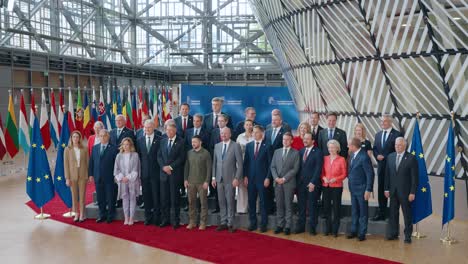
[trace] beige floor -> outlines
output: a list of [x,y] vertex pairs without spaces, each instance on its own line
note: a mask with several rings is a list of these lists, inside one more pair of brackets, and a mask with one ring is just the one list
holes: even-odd
[[[6,165],[0,164],[0,171],[7,172],[8,176],[0,176],[0,202],[1,206],[0,223],[0,263],[83,263],[87,261],[117,264],[122,263],[147,263],[151,262],[164,263],[189,263],[201,261],[165,251],[145,246],[50,220],[42,221],[34,220],[32,211],[24,204],[28,199],[25,193],[24,173],[10,168]],[[338,238],[324,237],[320,235],[313,237],[306,234],[300,235],[291,235],[288,239],[387,259],[409,263],[468,263],[468,222],[454,221],[452,225],[455,236],[460,242],[451,246],[442,245],[439,240],[441,235],[440,228],[440,216],[432,216],[422,224],[421,228],[429,237],[421,240],[415,240],[412,245],[405,245],[402,241],[392,242],[384,241],[382,237],[370,236],[366,242],[349,241],[342,236]],[[267,235],[273,235],[271,231]]]

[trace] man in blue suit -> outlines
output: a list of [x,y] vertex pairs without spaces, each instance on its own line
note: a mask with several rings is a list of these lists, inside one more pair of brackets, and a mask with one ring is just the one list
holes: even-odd
[[96,221],[98,223],[105,221],[110,224],[114,220],[115,214],[115,192],[114,171],[115,158],[119,150],[113,145],[108,142],[110,138],[109,133],[106,129],[102,129],[99,133],[100,143],[94,146],[91,155],[89,162],[88,173],[89,177],[93,179],[95,183],[95,185],[99,210],[99,215]]
[[202,143],[202,147],[208,150],[209,150],[209,146],[210,134],[202,127],[203,117],[201,114],[195,114],[193,117],[193,127],[188,129],[187,130],[185,134],[185,139],[184,137],[186,149],[187,151],[192,149],[192,145],[191,141],[193,136],[197,135],[200,136]]
[[136,142],[135,139],[135,135],[134,131],[126,127],[126,118],[122,115],[117,115],[115,119],[116,125],[117,127],[111,130],[110,133],[110,144],[116,146],[117,148],[119,147],[122,140],[127,137],[131,138],[134,143]]
[[354,138],[349,141],[348,146],[351,153],[350,155],[348,167],[348,183],[351,196],[352,214],[352,220],[351,231],[346,238],[351,239],[357,237],[359,241],[364,241],[366,237],[368,222],[368,201],[373,190],[374,172],[371,161],[366,151],[361,148],[361,142],[359,138]]
[[389,154],[395,152],[395,142],[396,138],[403,136],[400,132],[392,128],[393,120],[392,115],[388,114],[383,114],[381,121],[381,126],[382,130],[378,132],[375,136],[374,149],[373,147],[374,156],[378,163],[378,168],[377,172],[378,178],[378,194],[379,209],[373,219],[375,221],[382,221],[386,219],[387,215],[387,208],[388,200],[385,196],[384,192],[385,172],[387,157]]
[[270,185],[269,172],[270,165],[273,152],[270,145],[267,144],[264,139],[264,128],[256,124],[253,129],[254,141],[250,142],[246,145],[243,167],[244,173],[244,185],[247,186],[248,192],[249,216],[250,225],[248,229],[249,231],[253,231],[257,229],[257,216],[256,207],[257,197],[259,197],[260,201],[261,224],[260,231],[263,233],[267,231],[268,216],[266,202],[266,188]]
[[218,128],[218,117],[222,114],[223,114],[228,117],[227,123],[227,127],[229,127],[232,131],[233,127],[232,121],[229,115],[221,111],[224,101],[222,98],[218,97],[214,97],[211,102],[212,102],[212,112],[205,115],[203,124],[203,128],[210,133],[211,133],[214,128]]
[[306,209],[308,204],[309,218],[309,233],[312,235],[316,235],[316,228],[318,220],[318,208],[317,204],[319,189],[321,185],[321,181],[320,177],[323,165],[323,155],[320,149],[314,146],[314,140],[312,132],[306,132],[303,138],[304,148],[300,150],[301,162],[300,170],[297,176],[297,189],[299,213],[299,217],[295,233],[298,234],[305,232],[306,216]]

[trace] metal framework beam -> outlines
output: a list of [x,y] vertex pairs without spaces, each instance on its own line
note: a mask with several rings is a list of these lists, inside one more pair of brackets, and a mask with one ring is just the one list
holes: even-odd
[[[59,1],[58,0],[59,9],[62,13],[65,18],[74,31],[74,33],[70,38],[69,40],[73,40],[77,37],[79,37],[83,43],[86,50],[90,57],[96,57],[95,53],[94,52],[89,46],[86,40],[83,35],[83,29],[87,26],[94,16],[97,10],[93,10],[92,12],[86,19],[81,26],[81,30],[79,27],[74,21],[71,14],[70,14],[68,10],[63,7],[63,3]],[[60,51],[61,56],[67,50],[70,45],[70,43],[66,43]]]

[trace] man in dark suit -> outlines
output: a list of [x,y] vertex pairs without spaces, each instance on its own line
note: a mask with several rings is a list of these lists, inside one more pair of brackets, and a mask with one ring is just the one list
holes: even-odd
[[[292,130],[291,126],[288,123],[282,119],[282,114],[280,110],[278,109],[273,109],[271,113],[271,118],[273,119],[274,116],[280,116],[282,120],[282,125],[285,129],[286,131],[291,132]],[[266,126],[266,130],[270,130],[272,128],[273,124],[271,123]]]
[[306,208],[308,208],[309,216],[309,233],[312,235],[316,235],[316,228],[318,220],[318,210],[317,201],[318,199],[317,194],[321,184],[320,176],[322,172],[323,162],[323,155],[320,149],[314,146],[314,139],[311,132],[306,132],[303,138],[304,148],[300,150],[299,154],[301,158],[299,173],[297,175],[297,192],[299,212],[299,217],[295,233],[298,234],[305,232],[306,216]]
[[[183,184],[185,158],[186,154],[184,142],[182,138],[176,136],[177,129],[175,123],[166,123],[165,126],[167,137],[161,140],[157,158],[160,169],[160,184],[161,206],[161,219],[160,228],[169,225],[169,219],[172,218],[170,222],[175,230],[180,226],[180,188]],[[173,212],[171,215],[171,209]]]
[[375,136],[375,142],[373,150],[375,157],[378,163],[377,175],[378,175],[378,194],[379,209],[373,219],[375,221],[382,221],[386,219],[387,215],[387,209],[388,199],[384,196],[384,191],[385,171],[387,158],[389,154],[395,152],[395,142],[396,138],[403,136],[400,132],[392,128],[393,119],[392,115],[388,114],[383,114],[381,121],[381,126],[382,130],[378,132]]
[[187,130],[193,127],[193,117],[189,114],[190,108],[189,104],[183,102],[180,106],[180,115],[173,120],[175,121],[177,128],[177,135],[183,138],[185,138],[185,134]]
[[327,128],[323,129],[319,132],[318,143],[318,147],[321,149],[324,156],[329,155],[327,144],[329,140],[334,139],[338,141],[340,145],[340,151],[339,155],[346,159],[348,155],[348,149],[347,136],[345,131],[340,129],[336,127],[337,114],[333,112],[327,113]]
[[116,124],[117,128],[111,130],[110,135],[110,144],[119,147],[122,140],[127,137],[131,138],[133,142],[137,142],[135,140],[135,135],[133,130],[131,130],[125,126],[126,124],[126,118],[122,115],[117,115],[115,119]]
[[317,141],[319,133],[323,128],[319,125],[320,117],[319,113],[317,112],[312,112],[311,116],[310,117],[311,131],[315,140],[314,139],[315,146],[319,146],[318,145]]
[[357,237],[359,241],[364,241],[366,237],[368,222],[368,201],[373,190],[374,176],[374,172],[371,161],[366,151],[361,148],[361,140],[357,138],[354,138],[349,141],[349,149],[351,152],[348,167],[348,183],[351,196],[352,216],[352,221],[351,230],[347,237],[349,239]]
[[411,243],[411,237],[413,229],[412,220],[412,209],[411,205],[415,198],[415,195],[418,184],[418,164],[416,158],[408,152],[406,150],[407,143],[403,137],[398,137],[395,141],[395,148],[396,152],[389,154],[387,158],[385,173],[385,196],[390,199],[390,204],[389,231],[388,240],[394,240],[398,239],[399,231],[399,216],[400,204],[403,213],[405,226],[404,230],[405,238],[404,243]]
[[257,206],[257,197],[260,199],[260,208],[261,220],[260,231],[263,233],[267,231],[268,218],[266,202],[266,188],[271,184],[269,176],[270,165],[273,152],[270,145],[268,145],[264,139],[264,128],[256,124],[253,129],[254,141],[250,142],[246,145],[243,167],[244,171],[244,185],[247,186],[248,192],[249,216],[249,220],[250,224],[248,230],[253,231],[257,229],[257,214],[256,210]]
[[141,168],[140,175],[142,190],[145,213],[145,220],[144,224],[147,225],[152,224],[159,225],[160,215],[160,177],[159,175],[160,169],[157,158],[161,136],[156,134],[154,128],[155,125],[153,120],[147,120],[144,125],[144,135],[137,139],[137,150],[139,155]]
[[203,129],[202,124],[203,120],[203,116],[200,114],[195,114],[193,117],[193,127],[188,129],[187,130],[185,134],[185,139],[184,137],[186,149],[187,151],[192,149],[192,144],[191,140],[194,135],[199,135],[201,139],[202,143],[202,147],[206,149],[206,150],[210,150],[209,149],[210,134],[207,131]]
[[256,122],[255,121],[256,115],[256,111],[254,107],[247,107],[244,112],[245,115],[245,119],[237,124],[234,130],[233,137],[235,140],[241,134],[245,132],[244,126],[245,122],[245,120],[250,120],[252,121],[254,126],[259,124]]
[[203,128],[210,133],[211,133],[213,129],[218,127],[218,123],[217,120],[220,114],[225,114],[228,118],[227,128],[233,129],[233,125],[230,116],[225,113],[221,111],[223,104],[224,100],[222,98],[218,97],[214,97],[212,100],[212,112],[208,114],[205,115],[203,123]]
[[110,224],[115,219],[115,199],[116,195],[115,193],[116,189],[114,179],[114,166],[115,160],[118,150],[115,145],[109,143],[110,138],[109,133],[106,129],[102,129],[99,133],[100,143],[94,146],[90,157],[88,171],[89,176],[95,183],[96,192],[99,211],[99,215],[96,221],[98,223],[105,221]]

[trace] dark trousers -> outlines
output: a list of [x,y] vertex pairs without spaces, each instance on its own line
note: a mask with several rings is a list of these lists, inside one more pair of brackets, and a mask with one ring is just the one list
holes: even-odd
[[352,219],[351,232],[349,233],[356,234],[362,236],[366,235],[367,231],[368,223],[368,202],[364,198],[364,192],[351,192]]
[[101,181],[99,182],[95,182],[95,186],[96,192],[99,211],[99,218],[113,220],[115,217],[115,187],[116,183],[104,183]]
[[260,205],[261,223],[261,227],[267,227],[268,221],[268,217],[266,203],[266,189],[263,184],[249,183],[248,186],[248,199],[249,217],[250,225],[257,228],[257,210],[256,212],[257,206],[257,195],[259,198]]
[[385,175],[385,167],[386,163],[384,161],[380,161],[378,165],[379,165],[378,172],[378,189],[377,193],[378,197],[379,209],[377,213],[382,215],[385,216],[387,212],[388,199],[386,198],[384,193]]
[[217,188],[214,188],[211,183],[210,181],[209,188],[210,193],[209,197],[214,197],[216,202],[215,205],[216,203],[216,210],[219,210],[219,206],[218,195]]
[[412,234],[413,230],[412,219],[412,215],[411,204],[408,199],[408,195],[401,194],[395,191],[395,192],[390,194],[390,215],[388,223],[389,227],[390,237],[399,235],[399,212],[400,204],[403,214],[405,227],[404,230],[405,238],[410,238]]
[[275,203],[275,193],[273,181],[270,177],[270,184],[265,190],[265,196],[266,200],[265,207],[266,205],[267,214],[272,214],[275,212],[275,208],[276,204]]
[[166,181],[160,181],[161,213],[161,223],[167,223],[171,222],[173,224],[180,224],[180,190],[179,192],[180,182],[170,175]]
[[299,216],[298,221],[297,228],[305,228],[306,220],[306,209],[309,213],[309,227],[311,230],[315,230],[317,225],[318,219],[318,204],[317,202],[318,198],[317,196],[319,192],[320,186],[315,186],[314,192],[309,192],[308,187],[307,188],[308,183],[300,183],[297,187],[298,209],[298,214]]
[[325,233],[330,233],[337,234],[339,229],[340,223],[340,216],[341,202],[343,187],[325,187],[322,189],[323,193],[323,207],[326,220],[326,226]]
[[145,206],[144,208],[145,220],[148,221],[152,221],[156,224],[158,224],[160,217],[161,212],[160,203],[160,183],[159,178],[155,177],[144,177],[146,178],[141,178],[142,190],[143,201]]

